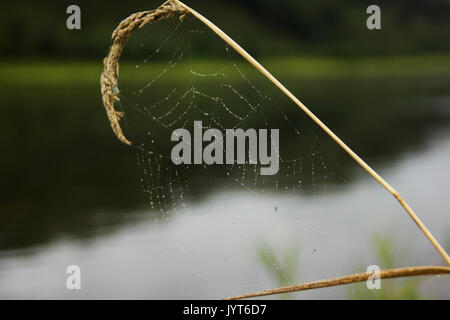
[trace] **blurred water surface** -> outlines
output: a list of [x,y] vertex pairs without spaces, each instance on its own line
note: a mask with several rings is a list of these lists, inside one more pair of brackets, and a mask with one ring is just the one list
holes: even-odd
[[[98,84],[56,87],[34,85],[4,87],[0,89],[2,100],[0,174],[2,178],[0,202],[0,298],[217,298],[274,287],[284,283],[307,281],[365,270],[370,263],[383,265],[375,243],[376,236],[390,240],[394,266],[442,264],[440,257],[393,198],[357,166],[291,103],[280,95],[272,94],[276,108],[266,108],[264,113],[274,127],[280,128],[282,158],[289,159],[304,155],[308,160],[300,174],[283,162],[278,178],[246,189],[235,181],[250,183],[254,176],[242,175],[241,169],[227,176],[222,166],[207,168],[200,166],[180,170],[178,174],[188,181],[184,201],[153,209],[141,180],[146,174],[135,158],[140,149],[122,145],[114,137],[101,104]],[[449,249],[450,233],[449,207],[450,203],[450,92],[448,75],[412,78],[405,77],[343,78],[286,78],[287,84],[310,108],[403,195],[439,240]],[[146,118],[128,108],[125,129],[136,140],[149,129],[160,141],[154,148],[161,154],[170,153],[170,131],[155,126]],[[448,278],[420,278],[420,295],[426,298],[450,298]],[[294,294],[294,298],[345,298],[351,296],[352,286]],[[66,266],[77,264],[82,268],[82,291],[70,291],[65,288]],[[280,116],[280,109],[306,134],[299,139]],[[168,176],[161,180],[164,188],[168,190],[167,180],[177,183],[177,177]],[[246,93],[246,85],[236,81],[233,87]],[[265,127],[256,119],[246,127]],[[159,90],[172,90],[171,84],[161,83]],[[291,264],[297,266],[290,278],[286,271]],[[207,92],[214,90],[206,85],[201,90]]]

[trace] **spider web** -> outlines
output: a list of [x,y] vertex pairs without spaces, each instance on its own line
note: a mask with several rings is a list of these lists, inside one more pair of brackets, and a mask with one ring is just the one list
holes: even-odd
[[[182,21],[171,19],[153,24],[136,32],[127,44],[121,62],[120,93],[120,107],[125,114],[122,124],[126,136],[132,143],[140,173],[140,182],[146,210],[151,212],[154,222],[172,226],[177,231],[167,237],[167,241],[174,244],[169,259],[177,265],[181,263],[195,281],[176,285],[182,296],[190,296],[195,286],[202,282],[224,296],[237,292],[261,290],[273,286],[264,281],[267,271],[279,286],[298,283],[297,269],[312,275],[309,281],[353,272],[355,267],[347,257],[360,250],[372,260],[370,239],[366,236],[380,220],[379,208],[367,208],[366,203],[371,196],[365,188],[355,197],[364,201],[341,201],[335,194],[349,186],[346,172],[354,168],[342,162],[342,150],[324,133],[285,95],[215,34],[194,18],[187,16]],[[175,129],[188,129],[194,142],[194,121],[202,121],[203,131],[214,128],[222,132],[225,142],[227,129],[279,129],[279,171],[274,175],[260,175],[260,169],[266,165],[248,163],[248,154],[245,164],[188,164],[175,165],[171,158],[172,147],[179,143],[170,140]],[[284,79],[275,73],[278,78],[300,96],[307,105],[315,105],[314,110],[320,118],[320,105],[310,103],[301,90],[305,83],[294,79]],[[256,262],[258,267],[263,265],[264,274],[241,276],[239,288],[229,289],[239,271]],[[306,250],[307,265],[297,268],[300,249]],[[230,275],[220,272],[225,266],[230,269]],[[149,37],[157,38],[158,45],[148,41]],[[277,69],[263,61],[269,70]],[[366,213],[355,217],[354,212]],[[181,232],[177,223],[184,224]],[[276,147],[270,137],[268,143]],[[192,156],[197,145],[193,143]],[[203,148],[210,142],[203,142]]]
[[[181,21],[166,21],[152,25],[152,35],[164,33],[156,29],[161,26],[167,33],[158,47],[145,56],[142,62],[133,66],[125,81],[121,79],[121,107],[127,115],[125,129],[136,151],[137,164],[142,170],[141,185],[149,207],[160,212],[167,218],[166,213],[188,205],[192,201],[210,192],[230,189],[251,193],[266,202],[266,193],[286,193],[294,197],[300,193],[309,193],[316,199],[325,199],[329,182],[344,180],[342,174],[336,175],[336,163],[330,158],[310,122],[297,108],[278,92],[276,88],[251,68],[226,44],[208,29],[189,16]],[[280,129],[279,172],[273,176],[260,176],[260,164],[249,164],[247,158],[245,164],[210,165],[205,164],[173,165],[170,155],[171,149],[176,143],[169,140],[174,129],[185,128],[193,134],[193,121],[202,121],[203,131],[212,128],[220,129],[225,137],[225,129]],[[133,53],[145,50],[145,34],[136,36],[127,47],[138,48]],[[198,59],[195,52],[206,42],[215,52],[208,52],[208,59]],[[146,79],[144,86],[135,79]],[[276,146],[271,139],[273,153]],[[275,212],[279,208],[273,204]]]

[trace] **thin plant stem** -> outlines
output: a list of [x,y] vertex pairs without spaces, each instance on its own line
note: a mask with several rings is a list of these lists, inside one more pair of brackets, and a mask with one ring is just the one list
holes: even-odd
[[[115,110],[115,102],[120,101],[118,84],[119,78],[119,60],[125,44],[135,29],[141,28],[150,23],[170,18],[179,13],[182,19],[188,12],[206,25],[277,87],[299,107],[370,175],[389,192],[394,196],[446,262],[450,266],[450,258],[448,254],[414,212],[395,189],[391,186],[367,164],[315,115],[297,98],[267,70],[239,45],[214,24],[206,18],[179,0],[168,0],[155,10],[146,11],[134,13],[120,23],[112,34],[113,42],[108,54],[103,61],[104,67],[100,80],[102,99],[112,128],[118,139],[128,145],[132,144],[124,135],[120,126],[119,121],[124,113]],[[368,278],[370,274],[364,273],[338,278],[325,280],[294,286],[265,291],[254,294],[264,295],[322,287],[362,281]],[[449,273],[450,268],[442,267],[413,267],[411,268],[389,269],[381,272],[382,278],[409,276],[424,274]],[[249,295],[239,296],[240,298],[249,297]]]
[[448,254],[414,212],[395,189],[391,186],[364,161],[313,113],[266,69],[239,45],[214,24],[206,18],[188,6],[177,0],[173,0],[173,2],[178,4],[184,9],[202,22],[213,31],[245,59],[259,71],[286,95],[298,106],[324,131],[343,149],[366,171],[379,183],[393,195],[421,230],[436,249],[448,265],[450,265],[450,258]]
[[[223,300],[233,300],[251,298],[285,293],[309,290],[314,289],[335,286],[366,281],[371,277],[373,277],[375,273],[359,273],[335,278],[325,279],[317,281],[278,288],[256,292],[226,298]],[[428,275],[450,274],[450,267],[434,266],[425,266],[423,267],[412,267],[400,268],[381,270],[379,274],[379,279],[406,277]]]

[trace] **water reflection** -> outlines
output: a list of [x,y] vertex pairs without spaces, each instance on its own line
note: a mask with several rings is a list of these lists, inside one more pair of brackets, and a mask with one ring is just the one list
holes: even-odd
[[[137,149],[127,148],[115,140],[100,104],[98,87],[53,90],[40,88],[19,88],[2,89],[4,115],[1,120],[3,155],[0,168],[2,177],[0,211],[0,297],[74,298],[63,286],[65,266],[76,261],[86,270],[86,286],[77,297],[176,298],[220,297],[276,286],[262,265],[255,249],[260,243],[268,243],[275,248],[287,248],[292,242],[301,244],[300,273],[303,281],[352,272],[355,266],[354,254],[361,254],[361,268],[374,257],[371,243],[367,236],[395,221],[403,228],[398,232],[417,246],[415,251],[401,263],[423,264],[440,263],[439,258],[389,196],[356,168],[350,159],[293,107],[280,98],[278,104],[301,128],[307,128],[306,143],[300,144],[293,136],[283,139],[281,147],[287,160],[303,153],[308,155],[303,174],[302,190],[295,189],[299,182],[287,173],[281,173],[277,187],[274,181],[263,183],[252,192],[238,192],[222,167],[180,169],[174,177],[161,176],[163,195],[170,197],[168,181],[173,181],[176,189],[182,182],[181,176],[189,181],[189,188],[185,188],[185,207],[169,205],[162,214],[149,209],[149,198],[142,188],[142,168],[136,162]],[[379,168],[406,197],[440,239],[449,233],[444,208],[448,207],[448,186],[449,136],[442,130],[450,121],[448,88],[443,88],[443,79],[428,79],[418,83],[400,79],[358,81],[359,91],[351,81],[321,81],[319,93],[315,81],[291,83],[290,87],[301,88],[303,100],[368,162]],[[331,289],[327,291],[307,293],[308,297],[336,297],[343,289]],[[434,282],[433,295],[448,298],[445,288]],[[312,167],[320,168],[325,158],[327,172],[318,172],[313,182]],[[284,127],[278,112],[270,116],[274,126]],[[160,154],[170,153],[170,145],[161,143],[157,146]],[[128,120],[137,125],[127,129],[139,133],[139,124],[131,113]],[[165,136],[167,132],[154,127],[154,136]],[[312,157],[311,144],[322,157]],[[45,292],[30,290],[41,285],[47,288]],[[255,176],[245,174],[245,182],[250,183]],[[279,186],[289,186],[287,193]]]

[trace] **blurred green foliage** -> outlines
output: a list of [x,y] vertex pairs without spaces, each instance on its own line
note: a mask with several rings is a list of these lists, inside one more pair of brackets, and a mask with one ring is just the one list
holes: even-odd
[[[368,290],[366,282],[364,282],[351,286],[351,290],[349,296],[353,299],[381,299],[385,300],[404,299],[410,300],[422,298],[419,292],[420,280],[417,278],[407,278],[403,279],[394,279],[382,280],[381,285],[381,289]],[[396,241],[395,242],[394,233],[376,234],[373,241],[374,243],[374,249],[378,262],[379,267],[382,269],[388,269],[398,267],[398,261],[396,261],[396,255],[393,247]]]
[[[448,77],[450,73],[450,55],[423,55],[417,56],[363,57],[357,58],[297,57],[281,57],[264,59],[260,61],[278,76],[284,80],[294,79],[298,85],[300,80],[308,81],[315,80],[358,79],[373,80],[393,77],[417,80],[426,76]],[[58,62],[40,61],[18,62],[0,62],[0,84],[4,86],[47,86],[63,87],[68,85],[89,86],[97,86],[103,66],[100,60],[96,61],[78,61]],[[125,62],[120,64],[121,80],[125,83],[139,85],[148,81],[149,75],[164,69],[167,62],[159,62],[138,65],[141,72],[136,72],[136,63]],[[175,71],[162,77],[159,81],[173,84],[186,82],[185,77],[192,63],[204,72],[217,72],[217,66],[223,65],[223,61],[211,59],[181,61]],[[253,72],[253,68],[250,64],[242,61],[235,63],[245,73]],[[237,74],[231,73],[227,75],[229,81],[238,82],[243,79]]]
[[[271,278],[274,279],[278,287],[292,285],[299,282],[299,257],[300,253],[298,245],[292,242],[287,248],[282,258],[278,258],[275,250],[268,245],[259,245],[256,250],[260,261]],[[279,295],[283,299],[290,299],[291,293]]]
[[[425,1],[421,0],[373,1],[350,0],[346,1],[329,0],[309,1],[287,0],[252,0],[242,1],[232,0],[212,1],[186,0],[185,2],[212,20],[256,56],[314,54],[337,55],[356,55],[438,53],[450,52],[448,33],[450,29],[450,1],[446,0]],[[105,55],[110,44],[111,33],[120,21],[132,13],[155,8],[161,4],[163,0],[109,1],[48,1],[17,0],[4,3],[0,12],[0,40],[1,56],[15,59],[19,58],[100,59]],[[366,7],[371,4],[377,4],[381,7],[382,17],[382,30],[375,31],[366,29]],[[66,7],[71,4],[76,4],[81,7],[82,17],[82,29],[74,31],[66,29]],[[155,33],[145,39],[150,47],[157,47],[161,40]],[[206,42],[201,46],[194,48],[200,56],[207,54],[212,45]]]

